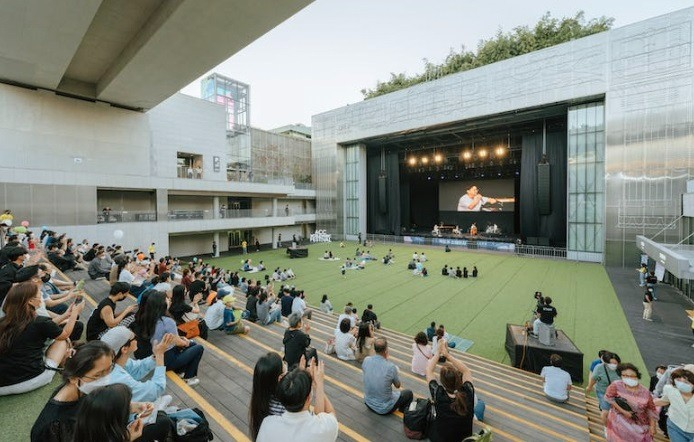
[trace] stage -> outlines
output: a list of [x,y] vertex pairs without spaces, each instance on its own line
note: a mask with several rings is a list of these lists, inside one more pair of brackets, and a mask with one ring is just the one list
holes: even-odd
[[563,359],[563,368],[571,375],[572,381],[583,384],[583,354],[568,337],[563,331],[557,329],[558,335],[554,346],[547,346],[540,343],[538,339],[524,332],[524,327],[519,325],[507,324],[506,341],[505,347],[513,366],[521,369],[539,374],[544,366],[549,366],[549,358],[551,354],[559,354]]
[[296,258],[304,258],[308,257],[308,248],[306,247],[287,247],[285,253],[289,255],[291,259]]

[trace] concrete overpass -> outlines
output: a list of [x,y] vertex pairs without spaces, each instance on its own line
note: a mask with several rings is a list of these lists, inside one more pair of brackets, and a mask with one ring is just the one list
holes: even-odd
[[62,94],[139,110],[148,110],[249,44],[312,2],[308,0],[66,0],[55,1],[35,0],[0,0],[0,82],[50,90]]

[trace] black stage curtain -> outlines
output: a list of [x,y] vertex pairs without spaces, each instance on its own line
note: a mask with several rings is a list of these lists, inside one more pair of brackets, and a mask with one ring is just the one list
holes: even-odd
[[[387,152],[385,159],[385,180],[378,180],[381,173],[381,160],[380,149],[375,149],[367,153],[367,229],[369,233],[394,234],[399,234],[401,223],[400,173],[399,159],[397,152]],[[379,187],[385,185],[385,207],[382,207],[379,195],[383,191]]]
[[537,196],[537,166],[542,156],[542,133],[523,135],[522,142],[520,193],[520,220],[521,234],[527,237],[548,237],[552,246],[565,246],[566,242],[567,154],[567,134],[564,129],[560,131],[547,132],[547,153],[551,167],[550,177],[551,187],[551,213],[547,215],[539,215]]

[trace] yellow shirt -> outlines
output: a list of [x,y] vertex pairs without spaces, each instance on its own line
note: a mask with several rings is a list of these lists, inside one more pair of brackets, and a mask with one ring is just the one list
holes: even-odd
[[148,249],[148,252],[151,253],[155,253],[155,247],[152,245],[150,245]]
[[247,242],[245,241],[242,242],[242,247],[245,248],[247,247]]

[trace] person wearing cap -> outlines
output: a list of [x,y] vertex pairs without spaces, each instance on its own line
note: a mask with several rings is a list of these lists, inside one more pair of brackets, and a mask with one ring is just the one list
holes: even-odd
[[225,307],[223,314],[223,328],[227,334],[248,334],[250,331],[250,327],[242,324],[241,315],[234,315],[234,309],[235,297],[232,295],[227,295],[222,300]]
[[[166,369],[164,358],[165,350],[173,343],[174,335],[165,333],[161,341],[152,347],[153,355],[144,359],[134,359],[130,357],[137,349],[137,340],[133,331],[123,326],[116,326],[105,333],[100,340],[105,343],[113,350],[115,355],[114,368],[111,374],[111,384],[121,383],[126,385],[132,390],[132,401],[139,402],[154,402],[164,393],[166,386]],[[151,373],[153,374],[149,380],[141,381]]]

